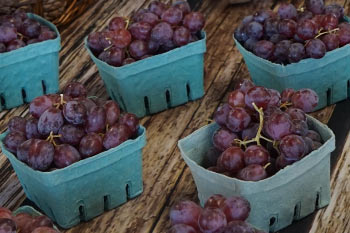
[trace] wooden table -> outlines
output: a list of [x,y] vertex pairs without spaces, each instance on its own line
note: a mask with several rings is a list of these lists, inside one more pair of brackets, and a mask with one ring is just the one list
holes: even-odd
[[[211,118],[216,108],[227,98],[227,94],[240,79],[249,78],[249,74],[240,54],[234,45],[232,38],[234,29],[245,15],[251,14],[260,9],[275,9],[281,1],[274,0],[255,0],[251,3],[228,6],[224,0],[204,0],[198,9],[206,16],[207,48],[205,59],[205,80],[204,84],[206,93],[202,99],[142,119],[141,123],[147,128],[148,143],[143,152],[143,169],[144,191],[142,195],[113,210],[109,211],[89,222],[83,223],[67,231],[71,233],[103,232],[130,233],[166,232],[169,227],[169,207],[178,199],[187,198],[198,202],[196,188],[189,170],[181,158],[177,145],[177,141],[199,128],[207,124],[207,120]],[[317,118],[331,127],[336,134],[337,148],[332,155],[332,200],[328,207],[296,223],[281,232],[296,233],[316,232],[321,233],[326,232],[333,233],[350,232],[350,216],[347,211],[350,204],[350,182],[348,178],[350,162],[350,155],[348,150],[350,143],[348,132],[350,125],[350,105],[348,101],[326,108],[313,114]],[[114,0],[103,0],[97,2],[80,17],[61,31],[62,41],[62,49],[60,55],[60,89],[72,80],[84,83],[88,89],[90,95],[107,98],[106,90],[95,66],[83,46],[83,38],[91,32],[104,28],[112,17],[118,15],[128,16],[133,10],[147,6],[150,0],[134,0],[130,1]],[[0,154],[0,205],[15,209],[25,201],[25,196],[17,178],[9,162],[4,156]],[[0,112],[0,131],[4,132],[10,118],[17,115],[28,116],[28,104],[14,109]],[[346,0],[326,1],[326,3],[335,2],[345,6],[347,14],[350,1]],[[293,4],[301,4],[301,0],[292,0]]]

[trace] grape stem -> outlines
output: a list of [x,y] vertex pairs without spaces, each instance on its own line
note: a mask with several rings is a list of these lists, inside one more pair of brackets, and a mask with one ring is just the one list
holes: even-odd
[[254,138],[250,140],[245,140],[235,139],[234,142],[240,145],[241,148],[242,144],[246,149],[247,145],[247,144],[255,142],[256,143],[260,146],[261,145],[260,140],[261,139],[272,143],[275,144],[275,141],[272,140],[263,136],[262,135],[261,133],[263,128],[264,122],[264,115],[263,108],[258,108],[255,103],[252,103],[252,104],[254,108],[259,114],[259,127],[256,135],[255,138]]
[[60,94],[60,102],[59,103],[55,103],[54,106],[58,109],[62,106],[67,103],[64,99],[64,95],[62,94]]
[[54,139],[55,138],[59,138],[63,136],[61,134],[55,135],[54,135],[52,130],[46,140],[47,141],[51,143],[56,147],[57,145]]
[[125,17],[125,20],[126,24],[125,29],[128,29],[130,23],[130,19]]
[[323,35],[333,33],[338,31],[339,29],[340,28],[335,28],[335,29],[323,32],[319,33],[315,38],[316,39]]
[[266,168],[270,166],[272,164],[270,162],[268,163],[264,166],[265,171],[266,169]]
[[285,102],[280,105],[281,110],[283,108],[287,109],[288,107],[293,105],[293,104],[289,102]]

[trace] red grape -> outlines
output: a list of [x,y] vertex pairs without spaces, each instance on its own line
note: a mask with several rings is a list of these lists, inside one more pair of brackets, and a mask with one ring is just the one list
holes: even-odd
[[149,11],[150,11],[159,16],[163,15],[162,14],[167,8],[166,4],[158,1],[152,1],[149,5],[148,7]]
[[67,95],[73,98],[77,98],[79,97],[86,98],[87,96],[87,91],[85,87],[81,83],[77,82],[70,82],[65,88],[63,94],[66,95]]
[[144,22],[137,22],[130,25],[129,30],[133,38],[139,40],[148,40],[150,37],[151,32],[152,28],[153,27],[149,24]]
[[305,10],[303,11],[299,11],[298,14],[297,19],[298,23],[304,21],[302,20],[311,19],[313,18],[313,16],[312,12],[308,11],[309,10]]
[[12,213],[9,209],[4,207],[0,207],[0,219],[12,219],[13,221],[14,217],[12,215]]
[[56,33],[50,30],[44,30],[42,29],[39,36],[38,35],[38,40],[39,42],[48,40],[53,39],[55,39],[57,35],[56,34]]
[[17,32],[15,28],[7,26],[0,25],[0,42],[3,43],[9,43],[11,41],[16,39],[17,37]]
[[39,36],[40,35],[40,31],[41,27],[39,22],[38,22],[33,19],[27,18],[28,19],[24,20],[22,26],[21,26],[19,31],[25,36],[29,37],[30,38],[34,38]]
[[151,32],[151,39],[161,44],[163,44],[167,41],[172,40],[173,34],[173,30],[170,24],[166,22],[161,22],[154,26]]
[[321,39],[324,44],[325,44],[327,51],[331,51],[339,47],[339,38],[337,34],[327,34],[323,36],[322,35]]
[[28,161],[28,157],[30,146],[35,143],[36,143],[37,139],[30,139],[21,143],[17,148],[17,158],[21,161],[27,163]]
[[173,225],[178,224],[184,224],[189,225],[195,228],[195,229],[199,229],[198,225],[198,221],[201,211],[202,213],[202,208],[200,207],[195,203],[191,201],[189,201],[183,200],[185,201],[180,201],[176,203],[171,207],[170,212],[170,218],[171,222]]
[[254,54],[264,59],[268,60],[272,60],[275,48],[274,44],[272,42],[265,40],[259,40],[255,45],[254,50]]
[[116,17],[112,18],[109,22],[108,28],[110,31],[114,31],[120,29],[125,29],[127,24],[125,18],[121,17]]
[[226,216],[225,215],[221,209],[204,209],[199,216],[198,223],[200,230],[204,233],[220,233],[222,228],[226,226],[227,224]]
[[248,140],[252,139],[256,137],[258,131],[259,125],[258,123],[251,123],[247,128],[242,131],[241,136],[242,134],[242,139],[244,140]]
[[100,133],[104,131],[106,123],[106,113],[103,107],[96,106],[91,108],[87,115],[87,119],[85,125],[85,131],[88,133],[93,132]]
[[103,140],[103,145],[106,150],[116,147],[127,140],[128,140],[131,135],[131,131],[130,130],[126,125],[122,124],[120,124],[113,126],[105,135],[105,136]]
[[235,90],[231,92],[230,91],[228,98],[228,104],[232,107],[245,107],[245,93],[243,91],[239,90]]
[[32,232],[33,233],[59,233],[58,231],[52,228],[48,227],[37,227],[39,228],[35,228]]
[[245,102],[247,106],[251,109],[254,109],[253,104],[254,103],[259,108],[267,109],[265,108],[267,108],[271,98],[270,94],[266,88],[259,86],[255,86],[248,91],[245,97]]
[[245,181],[259,181],[264,179],[268,176],[267,175],[266,171],[263,166],[256,164],[251,164],[239,171],[237,175],[237,178]]
[[321,137],[319,133],[313,130],[308,130],[307,135],[306,133],[306,137],[307,137],[313,140],[314,141],[321,142]]
[[279,145],[279,149],[282,155],[288,160],[299,160],[305,155],[307,148],[307,146],[305,142],[301,136],[291,134],[286,136],[282,138]]
[[77,101],[73,100],[66,103],[63,107],[63,114],[67,122],[68,122],[75,125],[81,125],[85,123],[86,119],[87,111],[84,105]]
[[178,25],[182,21],[183,17],[183,12],[178,8],[173,6],[169,8],[162,13],[161,18],[163,21],[167,22],[173,26]]
[[26,140],[25,134],[22,132],[16,131],[12,131],[14,132],[9,132],[4,139],[4,144],[6,148],[6,149],[15,154],[16,154],[17,150],[17,147]]
[[23,41],[19,39],[17,39],[10,41],[7,45],[7,52],[9,52],[20,48],[25,46],[26,45]]
[[288,57],[288,61],[291,63],[296,63],[305,58],[306,55],[304,45],[300,43],[292,43],[290,47],[289,46]]
[[132,39],[132,37],[129,31],[125,29],[119,29],[115,31],[111,31],[111,41],[114,46],[121,49],[126,48],[130,43]]
[[95,102],[89,98],[82,98],[84,99],[80,99],[80,103],[84,105],[87,111],[90,111],[91,108],[95,106],[96,106]]
[[337,28],[338,24],[338,19],[335,15],[331,14],[327,14],[323,19],[322,26],[324,29],[325,30],[329,31],[330,30]]
[[150,24],[152,27],[156,25],[159,21],[159,17],[155,14],[151,12],[145,12],[141,14],[140,14],[138,18],[138,21],[136,22],[142,22]]
[[244,108],[240,107],[233,107],[229,112],[227,116],[226,123],[227,128],[234,132],[239,132],[246,128],[248,128],[247,127],[251,121],[251,117],[250,116]]
[[109,100],[105,102],[103,106],[106,112],[106,123],[110,126],[114,125],[118,121],[120,114],[120,110],[119,106],[116,102],[112,100]]
[[29,227],[29,232],[35,231],[33,230],[40,227],[47,227],[52,228],[53,226],[53,224],[51,220],[46,216],[43,215],[41,216],[34,217],[34,218]]
[[290,103],[291,101],[291,99],[295,91],[295,90],[291,88],[287,88],[283,90],[281,94],[281,102],[284,103]]
[[269,161],[270,156],[268,151],[263,147],[258,145],[251,145],[245,150],[244,155],[244,159],[245,165],[257,164],[262,166],[266,165]]
[[172,226],[167,233],[197,233],[197,231],[191,226],[184,224],[176,224]]
[[255,231],[252,227],[245,222],[244,221],[236,220],[234,221],[229,222],[227,226],[223,229],[222,233],[265,233],[263,232]]
[[184,16],[192,11],[191,10],[189,3],[186,1],[179,1],[174,4],[172,5],[175,7],[181,10]]
[[247,200],[242,197],[236,196],[232,196],[234,197],[229,197],[223,202],[222,203],[220,207],[223,211],[226,216],[228,222],[235,221],[233,220],[238,220],[245,221],[248,217],[251,209],[250,204]]
[[79,153],[76,149],[76,148],[68,144],[62,144],[55,147],[54,158],[54,163],[57,168],[63,168],[68,166],[80,160],[81,158],[80,154]]
[[14,218],[14,222],[15,220],[18,229],[20,229],[20,232],[25,232],[24,229],[28,229],[30,224],[32,223],[33,219],[33,218],[30,214],[26,213],[18,213]]
[[226,171],[235,172],[236,172],[244,167],[244,153],[239,147],[235,147],[235,146],[227,149],[222,153],[218,159],[217,164],[219,167],[223,167]]
[[160,43],[153,40],[149,40],[148,43],[148,49],[147,49],[150,54],[155,54],[157,53],[160,46]]
[[306,121],[306,115],[304,111],[298,108],[291,107],[286,110],[286,114],[287,112],[292,120],[297,120]]
[[244,93],[247,94],[247,93],[251,88],[255,87],[255,86],[252,81],[249,80],[249,79],[245,79],[236,84],[235,89],[239,89],[240,90]]
[[64,125],[60,128],[58,133],[61,135],[60,140],[63,143],[69,144],[75,146],[79,145],[80,141],[83,137],[85,134],[84,130],[81,127],[69,124],[65,124],[67,125]]
[[174,32],[173,39],[174,44],[177,46],[183,46],[189,43],[190,37],[190,32],[186,27],[182,26],[176,28]]
[[264,129],[269,137],[275,140],[279,140],[283,138],[283,137],[292,133],[293,131],[293,124],[288,114],[283,112],[274,112],[265,122]]
[[294,20],[288,19],[284,19],[280,21],[278,27],[280,35],[281,34],[287,37],[287,38],[291,38],[293,37],[295,33],[297,28],[297,24]]
[[129,113],[125,113],[120,117],[119,124],[122,124],[127,126],[131,132],[131,135],[135,135],[137,132],[139,128],[139,121],[135,114]]
[[312,111],[318,104],[319,99],[317,93],[310,89],[300,89],[293,94],[291,101],[293,105],[293,107],[298,108],[302,110],[307,113]]
[[336,3],[332,3],[334,4],[330,4],[326,6],[325,7],[325,12],[324,12],[327,16],[327,14],[331,14],[335,15],[337,19],[342,20],[344,16],[344,8],[338,4]]
[[38,130],[40,134],[45,136],[50,134],[50,132],[53,132],[53,134],[57,134],[60,128],[63,126],[64,122],[63,116],[61,110],[53,107],[51,107],[46,110],[40,117],[38,123]]
[[283,3],[282,3],[279,8],[278,11],[278,15],[280,18],[281,19],[291,19],[295,20],[297,18],[298,14],[297,15],[297,10],[293,4]]
[[44,171],[48,169],[51,165],[53,161],[54,155],[54,148],[52,144],[44,140],[36,139],[33,144],[30,146],[28,154],[28,165],[34,169],[37,170]]
[[[120,66],[123,62],[125,55],[125,54],[124,50],[116,47],[111,47],[109,50],[105,51],[100,54],[99,59],[103,60],[104,61],[110,65],[117,67]],[[101,59],[100,57],[101,55]]]
[[39,96],[32,100],[29,107],[29,111],[32,116],[36,118],[39,118],[42,114],[44,112],[48,109],[53,106],[53,102],[52,101],[49,97],[45,96]]
[[305,3],[306,9],[310,11],[314,14],[323,14],[324,12],[324,7],[325,9],[324,2],[323,0],[305,0]]
[[16,233],[17,231],[16,225],[14,221],[12,219],[0,218],[0,232],[3,233]]
[[276,160],[276,168],[279,170],[284,168],[289,165],[293,164],[293,163],[297,161],[295,160],[288,160],[282,155],[280,155]]
[[304,40],[307,40],[312,39],[316,36],[318,32],[317,27],[314,21],[310,19],[306,19],[298,23],[297,29],[296,32],[299,37]]
[[80,142],[79,149],[80,155],[81,153],[82,158],[86,158],[91,157],[103,151],[103,141],[101,137],[97,134],[92,132],[93,133],[89,133],[82,138]]
[[98,54],[102,52],[104,48],[103,47],[101,43],[102,33],[100,32],[93,32],[88,35],[87,42],[90,49],[96,54]]
[[220,194],[216,194],[212,196],[206,201],[206,202],[204,206],[206,208],[220,208],[220,207],[222,204],[226,199],[225,197]]
[[224,151],[233,145],[234,141],[234,139],[238,139],[238,136],[234,133],[224,128],[222,128],[218,130],[213,134],[213,139],[212,139],[214,147],[220,151]]
[[276,90],[272,89],[267,89],[269,93],[271,98],[270,97],[269,106],[274,106],[279,107],[281,103],[281,97],[280,93]]
[[315,15],[312,19],[315,23],[316,27],[317,25],[317,30],[320,30],[322,27],[323,20],[325,16],[326,15]]
[[132,41],[129,47],[129,51],[131,56],[135,59],[139,59],[148,53],[148,46],[146,42],[141,40],[135,40],[133,41]]
[[189,29],[192,33],[195,33],[199,31],[204,27],[205,21],[204,17],[201,13],[197,12],[191,12],[184,17],[183,21],[183,25]]
[[318,39],[312,39],[311,41],[310,39],[306,45],[305,50],[306,48],[306,53],[309,57],[317,59],[324,57],[324,56],[326,52],[326,47],[322,40]]
[[338,31],[339,44],[341,48],[343,46],[350,43],[350,30],[348,30],[343,28]]
[[301,136],[305,136],[307,134],[308,130],[308,126],[306,122],[306,121],[301,120],[297,119],[295,119],[294,121],[293,119],[294,130],[293,128],[293,133]]

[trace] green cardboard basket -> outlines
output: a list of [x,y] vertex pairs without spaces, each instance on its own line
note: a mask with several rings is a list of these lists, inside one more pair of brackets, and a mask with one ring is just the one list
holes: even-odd
[[185,46],[180,47],[167,52],[120,67],[113,67],[98,59],[90,50],[87,45],[87,36],[85,39],[85,46],[92,59],[97,66],[106,88],[109,95],[113,100],[117,101],[123,110],[129,112],[133,113],[139,117],[159,112],[169,108],[184,104],[191,100],[201,98],[204,94],[203,78],[204,74],[204,54],[206,50],[206,33],[202,31],[202,38]]
[[146,129],[140,126],[137,139],[129,140],[116,147],[92,157],[82,160],[67,167],[49,172],[43,172],[34,170],[19,160],[10,152],[5,148],[2,141],[7,133],[0,135],[0,144],[4,153],[10,161],[25,192],[28,198],[36,204],[43,212],[60,226],[64,228],[69,228],[77,224],[81,221],[87,221],[103,213],[104,211],[112,209],[141,194],[143,190],[142,173],[142,149],[146,143]]
[[35,98],[44,94],[52,93],[56,93],[59,87],[58,83],[59,75],[59,61],[60,39],[60,35],[55,25],[44,19],[34,14],[28,13],[28,17],[34,19],[42,24],[47,26],[56,32],[57,36],[55,39],[29,45],[10,52],[0,53],[0,110],[13,108],[23,104],[24,103],[28,103]]
[[[350,44],[326,53],[324,57],[320,59],[314,59],[310,58],[301,60],[300,62],[286,65],[277,64],[261,58],[246,49],[234,38],[235,44],[242,55],[246,64],[252,79],[256,85],[263,86],[281,91],[287,88],[292,88],[298,90],[304,88],[311,88],[319,95],[319,103],[315,110],[317,110],[345,99],[349,98],[350,94]],[[350,21],[346,16],[343,20]]]
[[[20,207],[12,213],[15,215],[15,216],[21,213],[25,213],[30,215],[34,217],[41,216],[42,216],[42,214],[30,206],[22,206]],[[54,225],[54,230],[55,228],[58,232],[60,230],[55,226]]]
[[325,125],[311,117],[307,118],[315,131],[319,132],[325,143],[320,148],[301,160],[283,169],[273,176],[257,182],[244,181],[207,170],[202,166],[206,163],[205,155],[209,148],[213,147],[212,142],[212,135],[220,127],[214,123],[201,128],[185,138],[179,141],[178,145],[183,158],[190,169],[197,187],[198,195],[202,206],[208,198],[214,194],[221,194],[228,197],[236,195],[245,197],[251,203],[251,211],[248,221],[253,225],[267,232],[275,232],[289,225],[295,220],[300,219],[312,213],[316,209],[326,206],[330,200],[330,154],[335,148],[335,137],[332,131]]

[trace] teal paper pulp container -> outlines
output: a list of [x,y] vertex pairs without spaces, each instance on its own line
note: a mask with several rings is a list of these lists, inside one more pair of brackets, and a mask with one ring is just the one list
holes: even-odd
[[80,161],[62,169],[58,169],[50,172],[42,172],[34,170],[19,160],[10,152],[4,146],[2,142],[7,133],[0,135],[0,144],[4,153],[10,161],[25,192],[27,197],[32,201],[50,218],[63,228],[69,228],[80,223],[80,221],[87,221],[103,213],[104,211],[112,209],[141,194],[143,190],[142,173],[142,149],[146,143],[146,129],[140,126],[137,138],[127,141],[116,147],[89,158]]
[[177,48],[162,54],[157,55],[120,67],[113,67],[98,59],[90,50],[87,45],[87,38],[85,38],[85,46],[92,59],[97,66],[106,88],[109,95],[113,100],[117,101],[123,110],[129,112],[133,113],[139,117],[159,112],[169,108],[177,106],[202,97],[204,93],[203,79],[204,73],[204,54],[206,50],[206,35],[204,31],[201,34],[202,38],[185,46]]
[[273,176],[257,182],[244,181],[207,170],[203,167],[206,162],[206,154],[209,148],[213,147],[212,140],[212,136],[219,126],[214,123],[201,128],[190,135],[179,141],[178,145],[183,158],[190,169],[197,187],[199,200],[203,206],[208,198],[214,194],[221,194],[227,197],[232,196],[243,196],[251,203],[251,212],[247,222],[267,232],[275,232],[290,225],[294,220],[298,220],[310,214],[319,208],[326,206],[330,200],[330,154],[335,148],[335,137],[332,131],[325,125],[311,117],[307,118],[313,129],[320,133],[324,143],[319,149],[312,152],[301,160],[281,170]]
[[59,87],[58,83],[59,75],[59,61],[60,39],[60,35],[55,25],[36,15],[28,13],[28,17],[36,20],[56,32],[57,36],[55,39],[29,45],[10,52],[0,53],[0,110],[13,108],[23,104],[24,103],[28,103],[35,98],[44,94],[52,93],[56,93]]
[[[238,49],[243,56],[253,82],[257,85],[282,91],[286,88],[292,88],[296,90],[304,88],[311,88],[319,95],[319,103],[315,110],[321,109],[326,106],[340,101],[346,99],[350,96],[350,44],[326,53],[324,57],[320,59],[316,59],[310,58],[301,60],[300,62],[286,65],[276,64],[261,58],[255,55],[251,52],[247,50],[234,38],[235,43]],[[349,21],[347,17],[345,21]]]

